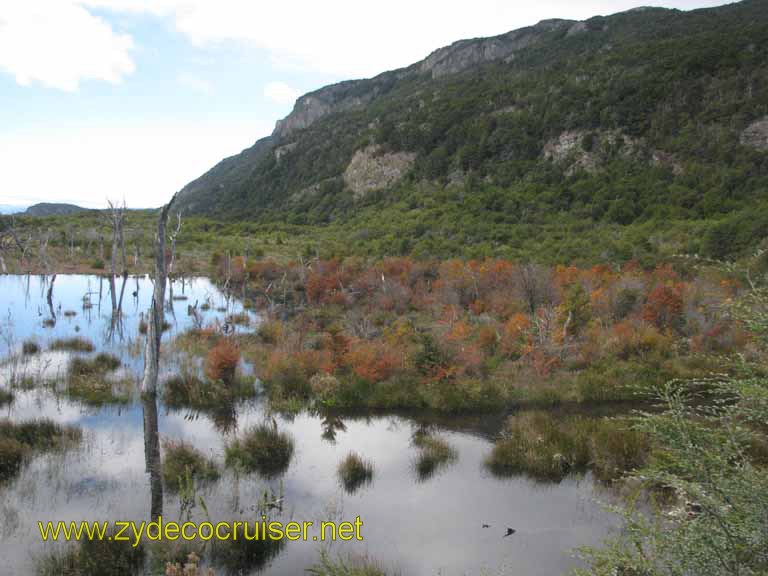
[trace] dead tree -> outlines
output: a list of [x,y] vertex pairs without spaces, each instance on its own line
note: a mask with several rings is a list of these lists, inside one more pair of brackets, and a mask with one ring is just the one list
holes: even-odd
[[182,226],[182,215],[180,211],[177,214],[177,224],[175,229],[169,236],[171,245],[170,248],[170,260],[168,268],[168,272],[169,276],[173,276],[174,272],[175,259],[176,251],[176,246],[177,238]]
[[[125,203],[122,207],[114,204],[108,200],[109,209],[107,213],[107,219],[112,230],[112,246],[110,262],[110,288],[112,308],[113,315],[118,315],[120,310],[127,272],[124,237]],[[123,277],[123,287],[119,303],[117,296],[115,282],[118,253],[121,253],[121,274]]]
[[144,356],[145,362],[143,379],[141,387],[142,395],[154,395],[156,391],[159,369],[160,348],[164,318],[164,301],[166,286],[167,274],[165,248],[166,228],[168,214],[176,197],[175,194],[166,206],[162,208],[159,215],[155,240],[155,272],[153,294],[148,321],[148,328]]
[[26,256],[31,240],[31,235],[24,241],[17,231],[14,218],[10,216],[0,219],[0,271],[5,274],[7,271],[5,256],[9,256],[14,249],[19,252],[19,261],[21,270],[25,267]]

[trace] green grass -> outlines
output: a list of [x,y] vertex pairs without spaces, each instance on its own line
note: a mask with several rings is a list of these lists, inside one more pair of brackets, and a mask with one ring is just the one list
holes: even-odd
[[43,419],[18,423],[7,420],[0,421],[0,481],[7,480],[15,476],[20,470],[25,458],[33,453],[68,448],[79,442],[82,436],[81,432],[78,428],[62,426],[50,420]]
[[57,339],[50,343],[50,350],[58,350],[78,352],[93,352],[95,348],[92,342],[81,337],[71,337],[73,338]]
[[175,408],[189,408],[207,411],[219,408],[238,401],[252,397],[256,394],[251,377],[237,376],[230,385],[219,380],[214,382],[200,378],[193,374],[185,372],[174,376],[165,381],[163,385],[163,401],[167,406]]
[[318,576],[387,576],[387,572],[374,561],[365,556],[351,556],[344,558],[340,556],[333,560],[326,551],[322,551],[320,561],[309,569],[308,573]]
[[294,452],[294,439],[289,434],[279,431],[276,426],[264,423],[251,428],[245,432],[241,438],[236,439],[226,447],[226,465],[239,467],[248,472],[257,472],[266,478],[272,478],[280,476],[287,470]]
[[127,541],[107,539],[103,540],[94,540],[84,539],[80,544],[71,544],[64,548],[59,548],[45,553],[36,559],[35,576],[136,576],[143,573],[144,561],[146,553],[142,544],[134,548],[131,542]]
[[605,481],[615,480],[626,472],[642,466],[649,458],[650,448],[646,440],[640,433],[630,429],[629,422],[624,420],[578,416],[566,416],[540,411],[527,411],[510,418],[505,435],[498,440],[485,463],[493,473],[501,476],[525,474],[542,481],[558,482],[570,474],[591,470],[598,479]]
[[99,406],[105,404],[123,404],[129,401],[132,382],[125,380],[116,381],[109,378],[108,373],[117,369],[121,364],[120,360],[111,354],[101,353],[92,358],[75,357],[71,359],[68,368],[68,377],[66,393],[71,398],[89,405]]
[[374,475],[374,467],[372,463],[355,452],[350,452],[338,465],[337,472],[342,485],[348,493],[353,493],[363,486],[371,483]]
[[183,487],[187,479],[196,480],[203,482],[213,482],[219,478],[219,472],[214,461],[206,456],[189,444],[184,442],[169,442],[165,442],[162,466],[162,472],[165,485],[170,491],[176,491]]

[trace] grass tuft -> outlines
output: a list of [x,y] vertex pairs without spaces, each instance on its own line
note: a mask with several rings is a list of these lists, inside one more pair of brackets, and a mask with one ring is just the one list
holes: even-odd
[[372,482],[374,474],[374,467],[372,463],[354,452],[350,452],[340,463],[337,470],[343,488],[350,494],[356,492],[359,488]]
[[165,486],[170,490],[175,492],[185,485],[187,479],[196,480],[203,482],[215,482],[219,477],[219,472],[214,461],[207,457],[188,443],[168,441],[164,445],[164,455],[162,465],[162,470]]
[[93,343],[88,340],[81,337],[71,337],[73,338],[57,339],[52,342],[50,346],[50,350],[58,350],[78,352],[93,352],[95,349]]
[[226,449],[226,461],[227,465],[239,466],[248,472],[257,472],[266,478],[273,478],[284,474],[290,463],[294,449],[294,440],[289,434],[279,431],[276,425],[263,423],[248,429],[242,438],[234,440]]

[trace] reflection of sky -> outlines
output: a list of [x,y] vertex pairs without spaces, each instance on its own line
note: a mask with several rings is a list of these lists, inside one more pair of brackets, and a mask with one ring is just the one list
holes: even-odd
[[[54,339],[81,336],[93,341],[99,351],[108,351],[116,355],[135,372],[139,372],[143,364],[138,329],[140,320],[150,307],[153,285],[148,277],[128,277],[124,293],[122,321],[113,329],[109,283],[106,278],[86,275],[58,275],[53,283],[52,312],[46,300],[51,277],[0,275],[0,357],[18,353],[23,342],[30,339],[36,340],[43,348]],[[196,304],[204,323],[222,322],[227,315],[243,311],[242,304],[236,299],[228,298],[207,279],[195,278],[168,282],[166,320],[172,326],[164,335],[164,341],[194,325],[194,320],[187,308]],[[33,358],[13,367],[17,371],[38,377],[57,377],[63,372],[59,355],[56,362],[49,366],[41,358]],[[11,366],[0,367],[0,383],[6,382]],[[119,300],[122,278],[117,278],[116,291]],[[55,326],[45,326],[43,322],[55,318]],[[211,307],[207,310],[200,310],[205,302]],[[76,316],[66,316],[66,312],[74,312]],[[257,316],[251,314],[252,320],[257,320]],[[170,299],[171,289],[175,299]]]
[[[541,486],[523,478],[502,480],[487,474],[482,464],[492,445],[487,436],[496,423],[448,419],[435,425],[458,452],[458,460],[427,481],[419,482],[413,468],[417,452],[410,442],[417,423],[406,417],[382,416],[343,419],[347,430],[337,432],[335,445],[322,439],[322,418],[304,414],[290,420],[277,417],[279,427],[291,433],[296,441],[295,457],[283,479],[271,481],[272,488],[286,490],[284,520],[314,521],[362,518],[364,543],[334,543],[333,553],[363,552],[378,559],[394,572],[417,575],[512,574],[524,576],[561,574],[574,566],[573,547],[597,543],[615,523],[593,500],[600,494],[589,480],[568,480],[556,486]],[[138,402],[124,407],[86,408],[42,389],[16,392],[16,402],[0,410],[0,415],[16,420],[44,417],[83,428],[83,447],[65,454],[36,456],[12,483],[0,488],[0,555],[3,559],[3,574],[14,576],[32,573],[31,557],[45,549],[37,531],[37,520],[149,520],[150,488],[145,466],[142,405]],[[101,313],[96,306],[89,320],[80,309],[74,321],[59,320],[55,328],[43,330],[37,310],[46,300],[38,278],[31,278],[28,298],[23,277],[0,277],[0,311],[12,307],[18,341],[37,334],[39,340],[74,335],[74,325],[81,325],[80,333],[102,344],[103,326],[109,323],[109,294],[104,292]],[[236,432],[220,433],[206,416],[159,408],[159,425],[161,438],[185,439],[223,466],[223,448],[235,433],[264,420],[264,407],[255,402],[240,406]],[[213,520],[258,519],[253,508],[266,486],[256,475],[239,477],[228,470],[217,484],[200,490]],[[374,483],[349,496],[341,489],[335,472],[339,461],[353,449],[374,462]],[[318,559],[320,542],[291,542],[266,572],[289,575],[301,574]],[[87,288],[99,290],[94,278],[62,276],[56,279],[54,303],[65,309],[75,309]],[[192,299],[219,298],[210,282],[199,280],[185,288]],[[150,290],[148,282],[141,287],[140,305],[126,307],[126,326],[137,323],[137,311],[148,307]],[[171,521],[179,518],[179,499],[166,491],[163,516]],[[187,327],[186,302],[176,301],[176,332]],[[501,538],[508,526],[517,529],[515,536]],[[207,319],[213,319],[215,308],[224,301],[215,301]],[[202,510],[196,510],[196,520],[203,521]]]

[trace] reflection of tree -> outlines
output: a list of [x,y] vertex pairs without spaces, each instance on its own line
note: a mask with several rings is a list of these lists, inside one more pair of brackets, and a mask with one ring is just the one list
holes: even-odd
[[337,432],[344,432],[348,429],[342,418],[337,415],[325,414],[321,423],[322,429],[323,430],[321,435],[322,439],[332,444],[335,444]]
[[161,462],[158,426],[158,416],[156,394],[145,394],[143,399],[144,433],[146,470],[150,475],[151,497],[151,517],[154,521],[162,514],[163,504],[162,466]]

